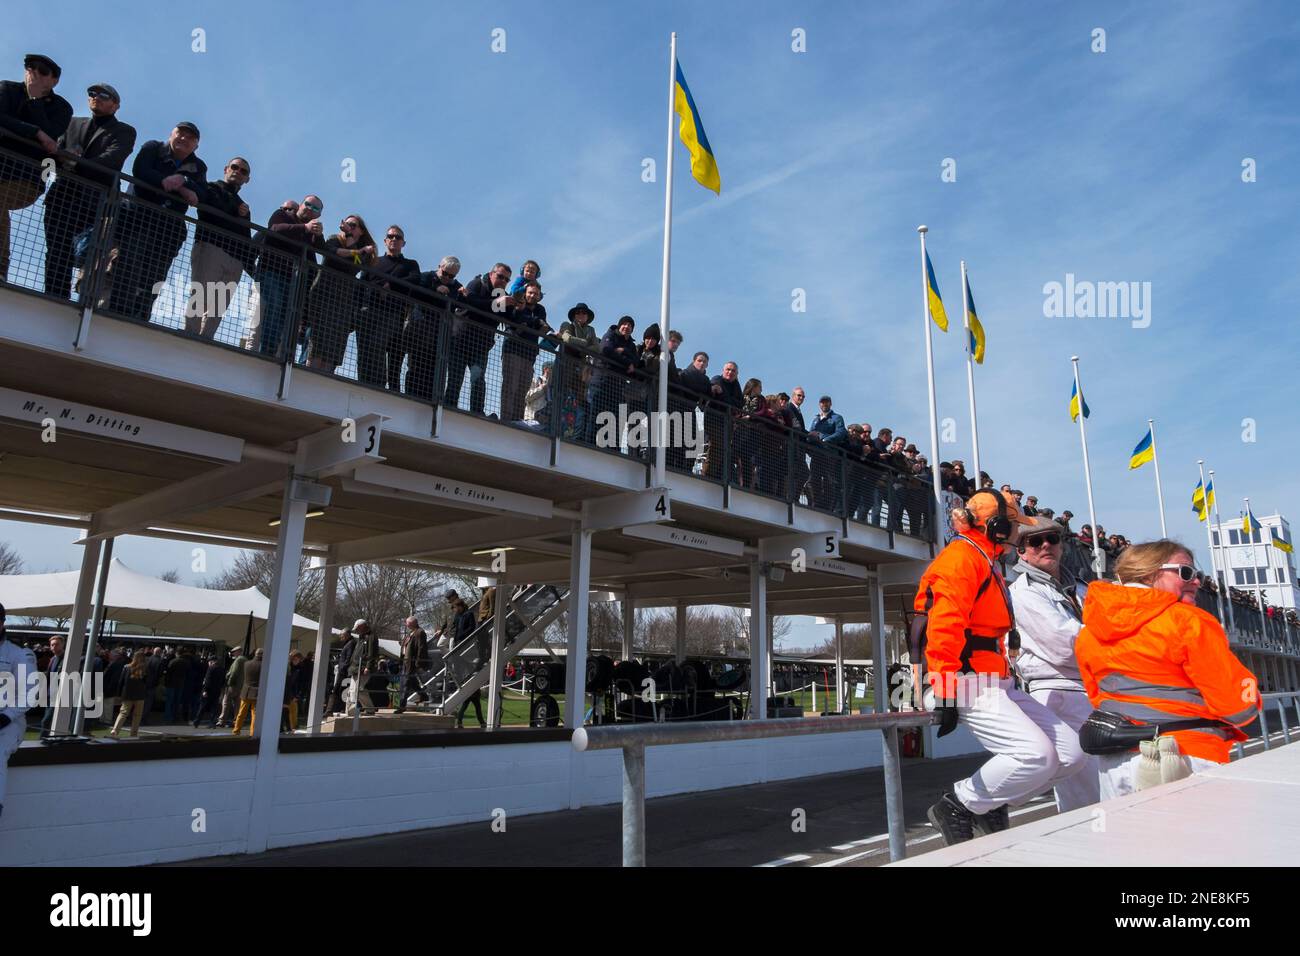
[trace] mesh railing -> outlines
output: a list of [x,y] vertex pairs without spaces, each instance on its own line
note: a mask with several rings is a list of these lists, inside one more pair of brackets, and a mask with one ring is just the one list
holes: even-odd
[[341,237],[315,239],[311,246],[203,204],[195,208],[170,195],[161,203],[133,193],[133,177],[106,170],[92,178],[61,172],[48,189],[42,188],[39,167],[0,145],[0,168],[19,180],[34,176],[6,217],[4,284],[122,319],[132,320],[429,403],[540,432],[558,441],[581,444],[650,465],[654,417],[664,410],[670,470],[816,511],[884,526],[896,533],[931,539],[933,506],[929,484],[835,445],[823,444],[793,430],[759,406],[749,411],[673,384],[661,411],[653,361],[648,371],[637,355],[604,352],[580,334],[563,343],[540,307],[490,287],[485,276],[473,277],[463,289],[433,272],[394,269],[345,246]]

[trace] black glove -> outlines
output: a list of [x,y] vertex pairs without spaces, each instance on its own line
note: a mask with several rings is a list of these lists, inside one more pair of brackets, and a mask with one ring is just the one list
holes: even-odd
[[0,714],[0,731],[7,727],[11,723],[11,719],[8,715]]
[[939,730],[937,736],[941,738],[955,730],[958,723],[958,712],[956,700],[935,700],[934,712],[939,718]]

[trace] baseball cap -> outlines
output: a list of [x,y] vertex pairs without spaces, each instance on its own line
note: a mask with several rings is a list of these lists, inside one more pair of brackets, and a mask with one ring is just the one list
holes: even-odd
[[183,121],[176,124],[177,129],[185,130],[193,134],[196,139],[200,139],[201,137],[198,127],[193,123],[189,121]]

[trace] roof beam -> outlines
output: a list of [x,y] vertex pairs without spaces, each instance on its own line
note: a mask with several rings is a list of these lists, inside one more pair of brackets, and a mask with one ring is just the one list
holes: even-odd
[[255,460],[213,469],[111,506],[93,515],[87,540],[103,539],[170,522],[179,516],[213,509],[272,493],[280,489],[289,475],[289,469],[283,464]]
[[553,535],[571,531],[573,523],[569,518],[535,519],[514,516],[497,516],[385,534],[343,543],[337,546],[338,564],[366,563],[456,550],[479,549],[510,545],[515,541],[533,537]]

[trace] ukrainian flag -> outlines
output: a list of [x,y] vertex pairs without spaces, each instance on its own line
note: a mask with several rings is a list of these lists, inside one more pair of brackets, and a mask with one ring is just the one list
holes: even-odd
[[1261,528],[1258,520],[1254,518],[1253,514],[1248,507],[1246,514],[1243,519],[1243,531],[1248,539],[1253,537],[1253,533]]
[[1207,521],[1208,509],[1205,499],[1205,491],[1200,480],[1194,490],[1192,498],[1192,509],[1197,515],[1199,521]]
[[974,360],[978,364],[982,364],[984,358],[986,341],[984,329],[978,318],[969,285],[969,280],[967,276],[966,281],[966,297],[968,305],[969,347]]
[[675,66],[675,112],[680,116],[679,136],[691,155],[691,170],[694,177],[701,185],[720,194],[720,174],[697,108],[678,62]]
[[931,261],[927,250],[925,254],[926,260],[928,304],[931,318],[940,329],[945,332],[948,330],[948,321],[942,301]]
[[1090,410],[1086,403],[1082,398],[1078,391],[1078,387],[1077,382],[1072,385],[1072,390],[1069,408],[1072,421],[1077,421],[1080,413],[1080,408],[1085,419],[1090,416]]
[[1270,529],[1271,533],[1271,542],[1273,546],[1287,553],[1293,553],[1293,546],[1279,536],[1277,529]]
[[1206,501],[1205,503],[1207,511],[1215,506],[1215,493],[1213,487],[1212,478],[1206,485]]
[[1129,465],[1130,469],[1135,469],[1139,467],[1143,464],[1154,459],[1154,451],[1152,435],[1150,427],[1143,439],[1138,443],[1131,456]]

